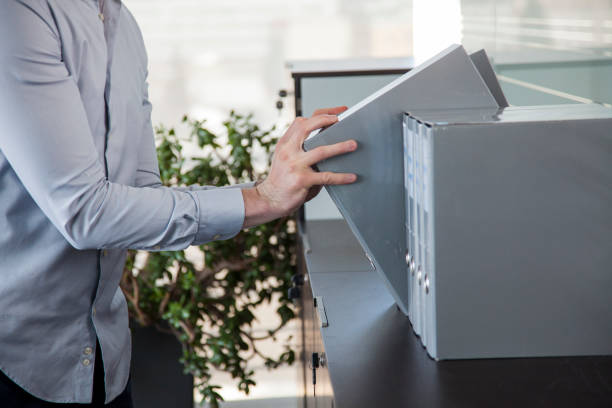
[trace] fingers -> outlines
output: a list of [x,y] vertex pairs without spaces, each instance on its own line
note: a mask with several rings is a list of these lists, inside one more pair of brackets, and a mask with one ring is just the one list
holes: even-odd
[[[283,144],[290,140],[294,140],[301,150],[303,141],[307,138],[312,131],[329,126],[337,122],[339,118],[335,115],[329,114],[318,114],[320,115],[313,116],[309,118],[299,117],[296,118],[286,133],[281,138],[278,144]],[[337,109],[336,107],[331,109]]]
[[318,173],[312,173],[309,181],[314,185],[340,185],[354,183],[357,179],[356,174],[346,173],[320,172]]
[[311,166],[317,163],[332,157],[354,151],[357,149],[357,144],[354,140],[350,140],[330,145],[322,146],[316,148],[304,154],[304,162],[307,166]]
[[305,138],[308,134],[314,130],[329,126],[337,122],[338,120],[337,116],[333,115],[321,114],[307,119],[300,122],[303,131],[307,132],[304,136]]
[[337,106],[339,107],[326,108],[318,109],[314,112],[312,116],[323,115],[321,114],[333,115],[337,115],[349,109],[345,106]]

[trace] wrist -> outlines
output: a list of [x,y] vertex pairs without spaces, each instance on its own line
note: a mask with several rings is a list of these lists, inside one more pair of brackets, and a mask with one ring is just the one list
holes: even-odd
[[244,203],[245,213],[243,228],[247,228],[265,223],[277,218],[270,202],[260,190],[260,182],[253,187],[245,189],[242,189]]

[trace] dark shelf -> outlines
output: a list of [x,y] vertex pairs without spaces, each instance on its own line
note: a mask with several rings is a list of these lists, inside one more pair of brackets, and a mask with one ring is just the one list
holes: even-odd
[[381,279],[371,267],[358,243],[343,220],[307,221],[304,232],[310,244],[310,251],[304,255],[313,296],[323,298],[329,326],[320,329],[336,408],[385,407],[498,407],[612,407],[612,356],[586,357],[462,360],[436,362],[429,358],[413,331],[408,318],[399,311]]

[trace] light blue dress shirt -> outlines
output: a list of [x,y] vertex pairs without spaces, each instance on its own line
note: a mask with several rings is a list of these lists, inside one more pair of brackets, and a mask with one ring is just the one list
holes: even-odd
[[127,385],[131,348],[126,301],[118,286],[123,271],[126,249],[176,250],[213,240],[230,238],[239,232],[244,222],[244,205],[240,188],[167,188],[161,186],[151,123],[151,107],[147,94],[147,58],[141,34],[135,20],[119,0],[106,0],[104,22],[99,17],[98,0],[0,0],[0,370],[32,395],[53,402],[90,403],[97,335],[105,367],[106,401],[112,401]]

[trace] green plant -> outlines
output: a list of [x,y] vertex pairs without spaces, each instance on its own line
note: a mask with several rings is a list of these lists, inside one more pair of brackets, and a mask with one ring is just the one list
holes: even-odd
[[[267,367],[275,368],[282,364],[293,364],[295,354],[286,343],[284,353],[274,357],[266,355],[258,349],[259,342],[276,336],[279,330],[294,317],[294,310],[287,294],[295,268],[295,221],[289,216],[267,224],[244,230],[231,240],[210,242],[187,253],[183,251],[139,253],[130,250],[121,283],[121,287],[127,299],[131,318],[143,326],[155,325],[159,330],[170,330],[182,344],[183,352],[181,360],[186,373],[191,373],[205,401],[213,407],[222,399],[211,377],[211,367],[230,373],[237,381],[238,388],[248,394],[251,386],[255,385],[249,362],[255,355],[263,358]],[[191,133],[187,141],[196,141],[202,155],[194,157],[184,157],[181,140],[175,131],[161,126],[156,129],[158,144],[157,152],[162,182],[165,186],[204,185],[223,185],[255,180],[265,176],[265,171],[258,171],[254,165],[254,156],[260,153],[268,163],[277,138],[274,127],[264,131],[253,123],[252,115],[242,116],[232,111],[224,124],[224,132],[216,134],[205,127],[205,122],[183,117],[183,123]],[[256,307],[278,298],[279,326],[263,335],[257,336],[253,334]]]

